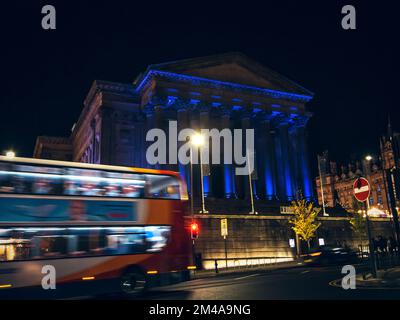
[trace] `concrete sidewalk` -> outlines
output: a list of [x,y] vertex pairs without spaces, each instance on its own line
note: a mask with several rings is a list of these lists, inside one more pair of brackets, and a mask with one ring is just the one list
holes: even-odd
[[264,265],[260,265],[248,266],[229,268],[222,268],[218,270],[217,274],[214,269],[206,270],[197,270],[192,272],[192,279],[198,279],[212,277],[216,277],[222,275],[240,274],[248,272],[261,271],[270,271],[282,269],[293,268],[303,266],[303,265],[300,261],[294,260],[295,261],[277,263]]
[[368,287],[373,288],[400,288],[400,267],[390,268],[392,269],[383,270],[379,270],[376,279],[369,273],[357,276],[357,286],[368,288]]

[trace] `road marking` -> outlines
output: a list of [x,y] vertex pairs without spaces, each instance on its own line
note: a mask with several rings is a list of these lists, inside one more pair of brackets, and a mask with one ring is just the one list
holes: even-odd
[[[398,287],[375,287],[371,286],[371,287],[364,286],[360,286],[356,284],[356,290],[400,290],[400,288]],[[336,280],[330,281],[329,284],[331,286],[339,288],[342,288],[342,286],[337,283],[342,281],[340,280],[342,279],[338,279]]]
[[241,277],[235,278],[234,279],[234,280],[238,280],[247,278],[259,275],[258,272],[257,274],[253,274]]
[[309,270],[304,270],[306,271],[301,272],[301,274],[309,273],[311,271]]

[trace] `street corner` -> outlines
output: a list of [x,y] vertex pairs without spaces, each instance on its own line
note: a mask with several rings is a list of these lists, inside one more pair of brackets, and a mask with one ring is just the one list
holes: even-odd
[[[382,270],[377,271],[377,276],[375,279],[371,273],[365,273],[361,274],[356,277],[356,285],[355,289],[393,289],[400,290],[400,268],[392,268],[394,269]],[[343,288],[342,283],[343,279],[336,279],[329,282],[329,285],[334,287]]]

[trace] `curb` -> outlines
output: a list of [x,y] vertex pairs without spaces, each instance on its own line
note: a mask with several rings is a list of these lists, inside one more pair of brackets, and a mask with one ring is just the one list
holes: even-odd
[[[400,284],[398,283],[394,283],[389,281],[381,280],[364,280],[356,279],[356,290],[359,289],[369,289],[374,290],[372,289],[383,290],[399,290],[400,288]],[[335,287],[342,288],[342,287],[341,283],[342,279],[337,279],[330,282],[329,281],[329,285]]]
[[277,264],[273,266],[269,267],[256,267],[247,269],[237,270],[233,270],[221,271],[218,273],[212,272],[212,271],[202,274],[202,271],[195,272],[193,276],[192,277],[193,281],[195,279],[201,279],[206,278],[217,277],[227,275],[231,275],[247,273],[255,271],[259,271],[263,272],[279,270],[290,269],[305,266],[300,262],[293,262],[295,263],[282,265]]

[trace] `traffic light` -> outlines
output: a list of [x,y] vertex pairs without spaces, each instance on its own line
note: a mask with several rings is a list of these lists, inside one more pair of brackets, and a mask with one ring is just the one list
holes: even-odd
[[190,227],[191,233],[191,239],[197,239],[199,235],[199,226],[198,224],[194,222],[193,224],[192,222]]

